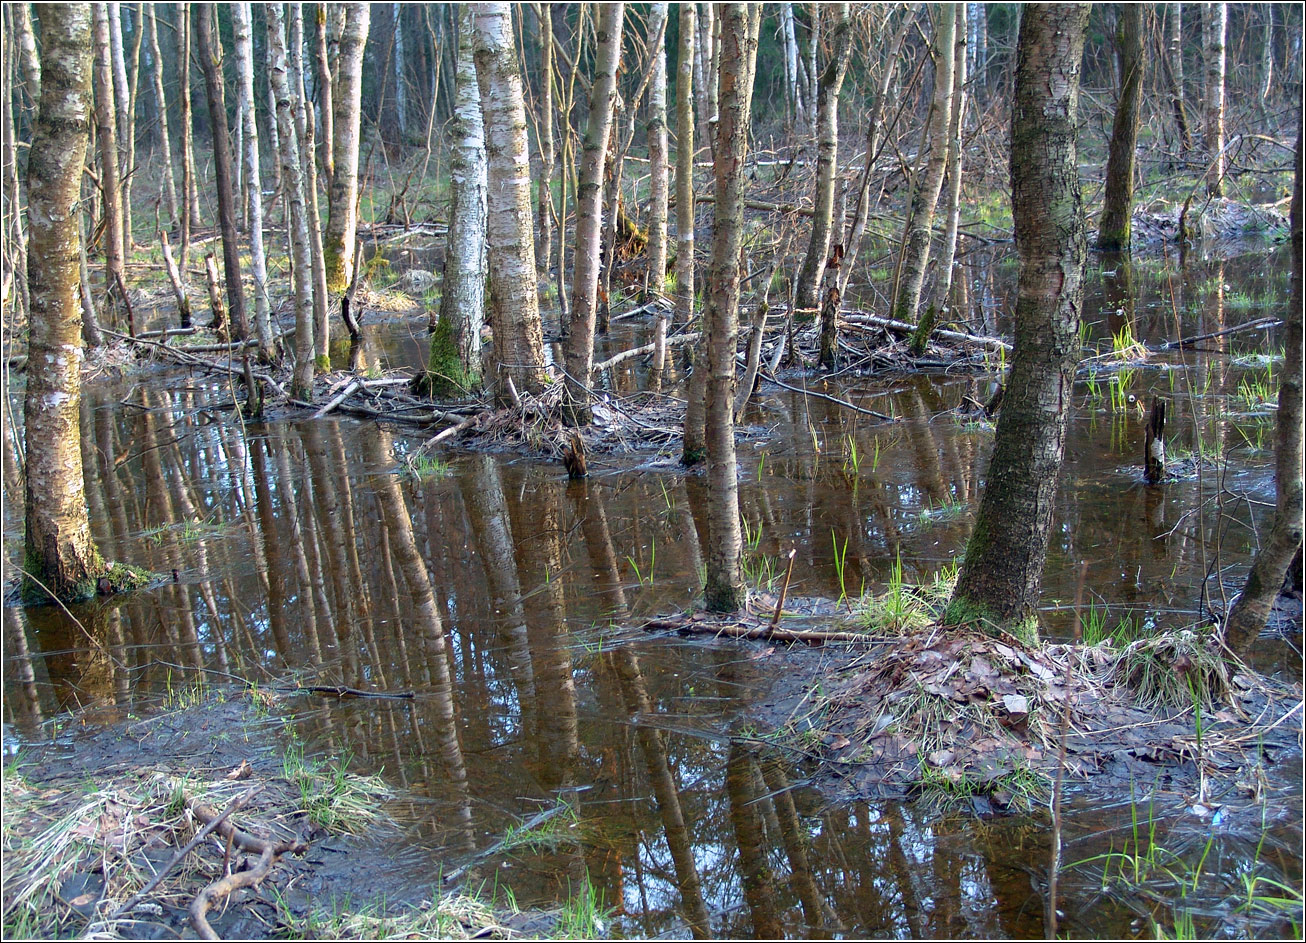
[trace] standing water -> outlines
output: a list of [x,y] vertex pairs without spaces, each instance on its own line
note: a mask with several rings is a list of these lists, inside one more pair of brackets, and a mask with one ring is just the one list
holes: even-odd
[[[426,895],[437,874],[466,866],[523,905],[552,906],[589,881],[623,936],[1041,937],[1050,839],[1047,812],[991,818],[880,798],[831,803],[810,787],[803,747],[770,742],[755,720],[786,671],[786,653],[754,642],[692,641],[640,632],[646,618],[693,607],[702,580],[705,486],[666,458],[595,456],[589,480],[569,483],[560,467],[520,457],[456,452],[408,461],[422,437],[343,419],[241,422],[228,385],[202,376],[163,375],[88,388],[83,411],[83,459],[94,535],[106,556],[170,575],[160,588],[82,607],[5,608],[4,719],[29,739],[50,739],[68,711],[94,724],[146,711],[181,686],[230,678],[414,692],[408,700],[293,698],[285,703],[305,749],[382,776],[402,797],[390,809],[404,827],[376,889],[393,897]],[[1067,638],[1090,613],[1150,630],[1195,623],[1236,591],[1271,506],[1276,334],[1261,329],[1219,335],[1197,347],[1124,360],[1112,348],[1212,333],[1279,312],[1287,302],[1283,267],[1258,254],[1175,269],[1161,261],[1093,279],[1085,344],[1101,353],[1080,372],[1044,589],[1046,635]],[[745,414],[739,466],[749,582],[772,589],[790,549],[797,551],[791,595],[843,601],[883,588],[897,568],[914,583],[956,562],[979,496],[993,427],[961,410],[967,398],[983,400],[996,373],[882,378],[849,375],[790,380],[894,417],[883,423],[816,397],[765,387]],[[1178,914],[1129,893],[1102,894],[1102,866],[1072,865],[1121,847],[1144,801],[1176,857],[1208,875],[1182,905],[1206,928],[1232,920],[1239,875],[1268,867],[1276,880],[1301,888],[1301,774],[1271,773],[1268,804],[1215,822],[1190,816],[1183,794],[1070,796],[1066,808],[1062,932],[1075,936],[1135,936],[1144,913],[1170,927]],[[1001,332],[1014,297],[1012,266],[976,256],[967,269],[970,319],[985,333]],[[1155,392],[1169,397],[1172,480],[1146,487],[1140,467],[1145,405]],[[388,366],[421,363],[420,326],[404,322],[368,337],[373,356]],[[1255,666],[1300,684],[1301,661],[1279,640],[1254,651]],[[6,479],[5,550],[17,560],[22,542],[21,488]],[[1229,926],[1285,929],[1252,909]],[[617,389],[641,379],[633,374],[609,379]]]

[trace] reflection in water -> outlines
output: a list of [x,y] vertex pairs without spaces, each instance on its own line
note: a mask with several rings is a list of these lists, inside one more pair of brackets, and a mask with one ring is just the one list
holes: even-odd
[[[809,773],[754,741],[727,740],[775,678],[756,646],[646,637],[627,629],[643,615],[687,608],[699,593],[704,525],[702,478],[649,467],[568,483],[556,468],[484,455],[451,455],[448,470],[418,479],[393,473],[406,440],[353,421],[238,423],[224,406],[231,394],[220,385],[181,376],[168,391],[93,388],[83,402],[83,458],[94,534],[109,556],[150,566],[168,578],[146,594],[76,607],[77,624],[56,609],[4,609],[4,720],[38,736],[58,712],[102,704],[106,716],[141,709],[166,690],[222,670],[256,681],[291,678],[375,689],[413,689],[413,701],[284,702],[303,741],[412,792],[397,810],[429,872],[464,863],[502,838],[506,827],[566,801],[575,814],[551,845],[523,847],[484,865],[525,904],[551,904],[588,880],[620,916],[625,935],[1030,936],[1042,934],[1043,821],[947,819],[890,801],[828,806],[798,785]],[[923,513],[974,499],[992,431],[949,412],[967,395],[982,401],[988,380],[944,377],[853,382],[839,391],[902,421],[872,424],[800,393],[765,394],[749,405],[749,423],[769,432],[741,449],[741,511],[755,530],[757,563],[798,550],[792,595],[839,596],[833,545],[847,546],[846,590],[880,589],[899,555],[910,579],[934,572],[965,545],[967,517]],[[1092,406],[1079,388],[1045,587],[1050,635],[1065,634],[1093,599],[1138,611],[1140,625],[1189,621],[1215,542],[1215,516],[1193,514],[1217,483],[1183,478],[1145,489],[1137,465],[1140,419]],[[1176,398],[1173,436],[1181,447],[1231,440],[1221,398],[1240,377],[1225,362],[1245,338],[1235,334],[1216,353],[1188,352],[1168,364],[1206,395]],[[1108,340],[1115,310],[1132,319],[1140,339],[1165,340],[1176,332],[1166,277],[1135,265],[1130,282],[1104,283],[1089,321],[1094,341]],[[1172,277],[1184,333],[1237,324],[1224,289],[1236,266],[1216,262]],[[997,331],[1014,271],[987,263],[969,272],[969,317]],[[1067,902],[1068,926],[1087,935],[1123,934],[1133,914],[1101,904],[1094,886]],[[1259,505],[1237,502],[1221,559],[1245,559]],[[1269,494],[1269,473],[1231,452],[1230,477],[1255,497]],[[1133,389],[1168,389],[1168,373],[1147,367]],[[1071,837],[1103,831],[1100,819],[1069,817]],[[21,533],[21,508],[9,505],[5,524],[12,549]],[[17,458],[6,426],[6,487]],[[643,382],[627,370],[614,383]]]

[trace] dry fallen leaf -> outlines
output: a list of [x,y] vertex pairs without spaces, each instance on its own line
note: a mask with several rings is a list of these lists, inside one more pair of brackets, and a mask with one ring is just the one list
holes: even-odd
[[87,892],[77,896],[69,902],[71,906],[78,907],[89,905],[97,899],[95,894],[91,892]]
[[1007,694],[1002,697],[1003,704],[1007,711],[1012,714],[1028,714],[1028,701],[1025,696],[1017,694]]
[[830,749],[835,750],[841,749],[849,745],[851,741],[846,737],[842,735],[835,735],[829,745]]
[[248,760],[243,760],[241,764],[235,768],[224,777],[227,780],[241,780],[250,778],[254,772]]

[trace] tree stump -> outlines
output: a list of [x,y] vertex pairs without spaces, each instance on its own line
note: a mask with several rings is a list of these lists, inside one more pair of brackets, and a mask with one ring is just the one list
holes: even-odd
[[1158,396],[1153,398],[1146,431],[1144,463],[1145,481],[1150,484],[1159,484],[1165,478],[1165,452],[1163,435],[1165,423],[1166,403],[1164,398]]

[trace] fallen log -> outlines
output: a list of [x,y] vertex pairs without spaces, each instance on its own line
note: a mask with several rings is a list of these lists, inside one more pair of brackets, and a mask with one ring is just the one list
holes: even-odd
[[868,637],[862,633],[842,630],[788,629],[762,623],[738,622],[720,622],[680,618],[650,620],[641,627],[646,631],[674,631],[684,634],[696,634],[748,639],[821,644],[828,642],[868,642]]
[[[895,319],[859,312],[850,312],[842,315],[841,319],[850,325],[877,327],[899,334],[909,336],[917,330],[917,325]],[[971,344],[988,349],[1011,352],[1012,346],[1001,339],[936,328],[932,333],[932,337],[940,340]]]

